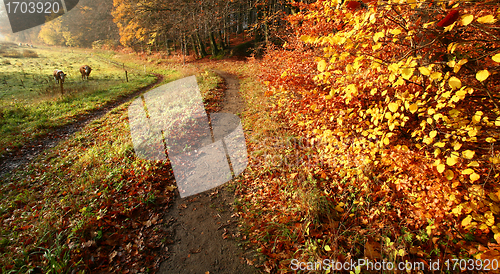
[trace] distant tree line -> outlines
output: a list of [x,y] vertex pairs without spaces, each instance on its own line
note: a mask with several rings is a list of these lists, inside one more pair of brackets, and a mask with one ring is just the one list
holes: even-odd
[[0,21],[0,31],[5,34],[8,40],[19,42],[34,43],[44,43],[50,45],[87,47],[91,47],[94,42],[99,41],[117,44],[120,37],[117,25],[113,22],[113,18],[111,14],[113,9],[113,0],[94,1],[90,0],[80,0],[78,5],[64,16],[61,16],[40,26],[13,34],[10,31],[10,26],[7,17],[3,17]]
[[107,44],[114,46],[120,44],[138,51],[165,50],[163,51],[180,50],[187,55],[191,50],[196,56],[203,57],[209,54],[215,55],[229,47],[231,38],[244,32],[254,43],[256,47],[264,47],[266,44],[280,42],[279,36],[286,28],[284,16],[295,13],[299,10],[300,2],[312,2],[310,1],[275,0],[165,0],[161,1],[153,0],[104,0],[98,1],[82,0],[77,7],[64,16],[59,17],[41,26],[15,34],[8,35],[11,40],[30,42],[40,41],[46,44],[55,45],[88,47]]
[[152,49],[162,49],[167,51],[171,48],[180,48],[186,54],[191,50],[198,56],[202,57],[210,53],[215,56],[222,50],[228,48],[231,36],[245,32],[253,37],[253,41],[258,45],[272,42],[277,30],[284,29],[285,21],[281,19],[286,15],[295,12],[297,8],[292,5],[292,0],[199,0],[195,1],[183,0],[160,1],[144,0],[114,0],[114,6],[113,17],[119,29],[121,43],[137,50]]

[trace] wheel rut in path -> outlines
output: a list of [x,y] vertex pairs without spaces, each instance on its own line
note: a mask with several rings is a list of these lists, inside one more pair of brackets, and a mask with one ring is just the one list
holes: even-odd
[[55,146],[62,140],[67,138],[76,132],[80,130],[91,121],[101,118],[110,111],[120,105],[127,102],[138,95],[152,88],[164,79],[163,75],[155,74],[157,80],[153,83],[139,89],[131,94],[122,97],[105,105],[105,106],[90,112],[90,113],[77,116],[75,122],[67,125],[55,128],[54,130],[45,135],[35,139],[19,148],[14,149],[6,153],[0,157],[0,179],[16,169],[26,165],[38,156],[42,151]]
[[[222,185],[214,189],[192,196],[181,198],[177,195],[164,217],[167,231],[170,236],[167,240],[167,251],[169,258],[161,264],[157,273],[164,274],[176,273],[197,274],[209,273],[226,274],[247,274],[260,273],[258,269],[248,264],[254,255],[252,251],[246,252],[238,246],[238,217],[234,216],[232,210],[232,206],[235,196]],[[214,71],[224,78],[226,86],[225,94],[221,112],[228,112],[238,114],[244,109],[244,102],[239,93],[239,82],[236,76],[222,71]]]

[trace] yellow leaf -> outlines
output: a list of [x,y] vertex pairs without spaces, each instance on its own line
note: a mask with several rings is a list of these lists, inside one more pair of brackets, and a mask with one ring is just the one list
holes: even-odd
[[390,139],[387,137],[386,136],[383,140],[383,142],[386,146],[387,145],[390,143]]
[[445,165],[444,164],[440,164],[437,166],[437,170],[439,173],[443,173],[445,169]]
[[466,169],[461,172],[463,175],[468,175],[474,173],[474,170],[470,168]]
[[325,251],[331,251],[331,249],[329,245],[325,245],[324,247]]
[[481,111],[477,111],[472,118],[472,122],[475,124],[480,122],[481,118],[481,117],[483,114],[483,112]]
[[377,43],[377,44],[372,46],[372,50],[374,51],[379,49],[380,47],[381,49],[382,43]]
[[467,226],[471,223],[472,219],[472,217],[473,216],[469,215],[464,219],[463,219],[461,223],[462,225],[462,226],[466,227]]
[[399,77],[397,81],[395,82],[394,82],[393,86],[396,87],[400,86],[406,83],[404,82],[403,78]]
[[486,222],[486,225],[490,226],[490,227],[494,225],[494,219],[493,212],[489,211],[488,211],[484,214],[485,220],[486,218],[485,224]]
[[481,176],[476,173],[472,173],[470,176],[470,180],[473,181],[477,181],[480,177]]
[[493,62],[494,61],[500,63],[500,53],[497,54],[492,57]]
[[395,36],[399,35],[401,32],[401,30],[399,29],[393,29],[389,32]]
[[445,27],[443,31],[446,32],[451,31],[453,29],[456,24],[456,22],[454,22],[454,23],[450,25]]
[[426,76],[430,75],[431,71],[426,67],[420,67],[418,68],[420,72],[422,75],[426,75]]
[[310,36],[306,35],[304,35],[299,38],[304,42],[308,42],[310,40]]
[[435,72],[431,74],[430,77],[432,80],[440,80],[442,77],[442,73],[438,72]]
[[445,144],[444,142],[438,142],[433,145],[436,146],[440,148],[442,148],[446,145]]
[[453,209],[452,212],[455,216],[456,216],[460,215],[463,207],[462,205],[459,205]]
[[453,42],[449,44],[447,48],[447,52],[452,53],[455,51],[458,44],[459,43],[453,43]]
[[165,188],[169,191],[173,191],[178,187],[174,186],[168,186]]
[[496,22],[496,20],[493,15],[485,15],[487,16],[483,16],[477,19],[478,22],[484,24],[491,24]]
[[485,80],[490,76],[490,72],[487,70],[481,70],[476,73],[476,79],[481,82]]
[[500,233],[495,233],[494,236],[495,241],[496,240],[499,245],[500,243]]
[[500,116],[496,118],[498,119],[495,120],[495,126],[500,126]]
[[471,137],[475,137],[477,134],[477,129],[472,129],[468,131],[468,135]]
[[493,137],[488,137],[487,139],[486,137],[486,142],[492,143],[496,142],[496,139],[492,138]]
[[472,159],[474,157],[475,153],[475,151],[467,150],[462,152],[462,156],[467,159]]
[[373,38],[374,42],[378,42],[379,39],[385,36],[383,32],[378,32],[374,34]]
[[473,15],[467,14],[462,16],[460,21],[463,26],[465,26],[469,24],[473,21],[474,17]]
[[456,66],[455,66],[453,71],[455,72],[453,73],[458,73],[459,69],[460,71],[461,66],[468,62],[468,60],[466,59],[461,59]]
[[490,157],[489,160],[494,164],[499,164],[500,162],[500,158],[498,157]]
[[473,167],[479,167],[480,166],[478,162],[477,161],[473,161],[471,162],[466,166]]
[[433,142],[433,138],[424,138],[423,141],[425,144],[429,145]]
[[397,103],[393,102],[389,103],[388,107],[391,112],[396,112],[399,106]]
[[437,135],[437,131],[434,130],[429,133],[429,137],[433,138]]
[[[414,104],[410,105],[409,109],[412,114],[416,112],[418,110],[418,106],[415,102]],[[500,125],[500,120],[499,123]]]
[[344,206],[344,202],[343,204],[342,202],[338,204],[335,208],[336,211],[340,212],[344,212],[344,209],[341,207]]
[[451,157],[447,157],[446,162],[447,165],[451,166],[455,165],[458,161],[458,157],[457,157],[453,155],[449,156]]
[[453,180],[454,176],[454,175],[453,171],[449,170],[447,170],[446,169],[445,176],[447,179],[447,180],[451,180],[449,181]]
[[402,70],[402,74],[401,74],[404,79],[409,80],[413,74],[414,70],[414,68],[406,68]]
[[427,23],[423,24],[423,28],[427,28],[431,25],[435,23],[435,21],[434,21]]
[[453,76],[449,79],[449,81],[448,82],[450,87],[454,90],[456,89],[460,89],[462,85],[460,80],[457,77]]
[[498,196],[494,193],[489,193],[489,197],[494,201],[496,202],[500,202],[500,200]]
[[322,72],[326,69],[326,65],[327,65],[325,60],[321,60],[320,63],[319,61],[317,67],[318,71]]

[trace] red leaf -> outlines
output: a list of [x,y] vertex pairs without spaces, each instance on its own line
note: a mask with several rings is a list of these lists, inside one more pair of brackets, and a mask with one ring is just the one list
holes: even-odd
[[351,10],[352,11],[353,11],[360,7],[362,5],[357,1],[350,1],[347,5],[347,9]]
[[459,14],[458,10],[451,10],[445,18],[440,21],[437,25],[440,27],[446,27],[452,24],[458,19],[459,15]]

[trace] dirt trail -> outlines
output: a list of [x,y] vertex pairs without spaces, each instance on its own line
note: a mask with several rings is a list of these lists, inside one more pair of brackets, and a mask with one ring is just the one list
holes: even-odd
[[[167,239],[169,258],[161,264],[158,273],[165,274],[176,273],[189,274],[194,273],[198,274],[202,273],[232,274],[236,273],[243,274],[259,273],[259,270],[247,263],[247,259],[252,261],[253,253],[246,253],[239,247],[237,238],[238,234],[238,218],[232,214],[232,205],[234,201],[234,195],[223,186],[195,195],[181,199],[177,195],[173,204],[165,214],[166,226],[171,238]],[[226,84],[225,99],[222,105],[222,112],[228,112],[238,114],[244,109],[244,102],[239,93],[239,81],[235,76],[221,71],[215,71],[224,78]]]
[[63,139],[67,138],[81,129],[90,122],[94,120],[102,117],[110,111],[120,105],[128,101],[138,95],[150,89],[161,82],[164,78],[163,75],[156,74],[157,78],[155,82],[137,90],[131,94],[109,103],[103,107],[93,111],[88,114],[84,114],[76,117],[76,122],[54,129],[53,131],[39,138],[37,138],[19,148],[11,150],[0,157],[0,179],[15,169],[24,166],[34,159],[43,151],[47,149],[55,146]]

